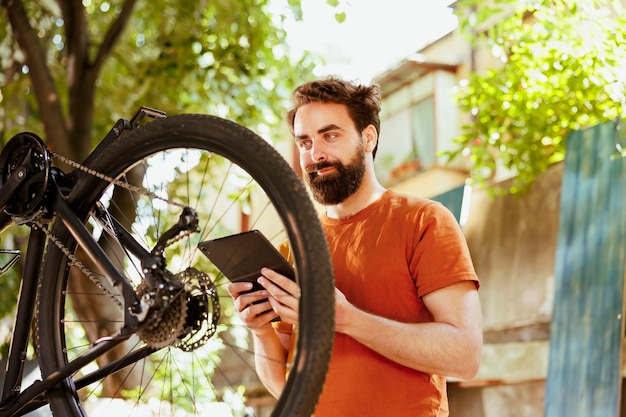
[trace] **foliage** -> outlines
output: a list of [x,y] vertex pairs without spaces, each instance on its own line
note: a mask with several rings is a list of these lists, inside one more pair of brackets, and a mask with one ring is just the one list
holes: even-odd
[[[281,20],[286,16],[269,13],[269,0],[205,0],[194,2],[137,0],[133,8],[134,0],[82,1],[84,11],[72,12],[72,19],[86,19],[85,34],[80,34],[81,24],[70,22],[64,7],[74,8],[73,2],[68,6],[48,0],[39,5],[29,1],[24,7],[46,57],[45,61],[65,116],[65,125],[72,136],[72,122],[81,117],[81,107],[95,106],[93,125],[89,132],[92,146],[118,118],[129,118],[141,104],[165,110],[169,113],[190,112],[210,113],[234,120],[269,136],[282,121],[277,115],[283,112],[284,101],[294,85],[310,73],[314,60],[307,54],[294,63],[285,44],[286,34],[281,27]],[[2,41],[0,45],[1,70],[0,127],[6,139],[19,130],[43,131],[41,107],[34,95],[32,71],[26,55],[17,43],[6,14],[0,17]],[[76,72],[86,71],[100,64],[102,69],[92,76],[97,88],[93,105],[87,102],[87,86],[76,86]],[[122,32],[108,56],[104,56],[115,25],[122,24],[121,19],[128,7],[132,7],[132,14],[128,14],[128,28]],[[80,58],[73,37],[85,35],[85,58]],[[72,60],[84,59],[84,68],[74,67]],[[299,11],[299,1],[289,0],[293,10]],[[47,141],[53,143],[63,138],[48,137]],[[88,83],[93,80],[85,76],[80,82]]]
[[344,22],[347,16],[346,13],[339,10],[342,6],[344,2],[343,2],[339,0],[326,0],[327,4],[333,7],[337,8],[337,12],[335,14],[335,18],[338,23],[340,23]]
[[456,148],[446,155],[451,159],[461,155],[470,156],[472,161],[472,177],[475,183],[486,186],[498,170],[503,168],[517,175],[509,192],[513,193],[525,190],[536,177],[550,165],[564,158],[567,133],[623,116],[625,112],[624,100],[626,51],[623,47],[626,37],[626,15],[618,4],[600,0],[539,0],[535,1],[497,0],[490,6],[475,0],[460,0],[456,12],[461,30],[469,36],[474,47],[485,47],[502,65],[482,73],[472,73],[460,86],[458,98],[460,108],[471,115],[471,122],[463,127],[463,134],[456,141]]

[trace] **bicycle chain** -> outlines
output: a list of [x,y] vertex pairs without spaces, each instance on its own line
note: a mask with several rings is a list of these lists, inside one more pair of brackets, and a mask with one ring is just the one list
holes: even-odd
[[[140,194],[152,199],[156,199],[180,208],[185,208],[187,205],[171,200],[167,199],[155,193],[114,178],[101,173],[72,160],[66,157],[49,150],[50,156],[72,167],[103,180],[109,183],[132,192]],[[194,231],[187,231],[171,238],[166,246],[170,246],[178,241],[191,234]]]
[[157,199],[181,208],[187,207],[184,204],[164,198],[152,192],[116,179],[112,177],[103,174],[74,161],[68,158],[49,150],[51,156],[68,165],[79,170],[106,181],[110,183],[133,192],[138,193],[153,199]]
[[[178,336],[183,332],[187,317],[186,311],[187,305],[187,299],[181,293],[172,298],[164,309],[156,311],[150,310],[145,326],[136,333],[150,348],[159,349],[171,345],[176,345],[180,342]],[[98,277],[88,268],[53,234],[40,221],[33,221],[33,227],[44,232],[48,238],[57,246],[70,261],[70,266],[75,266],[90,279],[94,285],[106,295],[123,311],[124,305],[119,299],[119,295],[114,293],[106,287]],[[209,337],[205,337],[195,343],[186,345],[180,348],[195,349],[198,345],[206,343]],[[148,291],[143,282],[137,290],[140,296]]]
[[[157,199],[182,208],[184,205],[180,203],[166,199],[152,192],[140,188],[106,175],[94,170],[55,152],[48,150],[50,156],[74,168],[132,192],[141,194],[153,199]],[[33,223],[41,230],[45,233],[48,238],[63,252],[70,261],[70,266],[76,266],[82,272],[102,291],[107,295],[122,309],[125,308],[117,295],[107,288],[95,274],[91,271],[55,236],[45,227],[40,223],[35,220]]]
[[118,299],[118,295],[115,294],[110,290],[92,273],[90,269],[85,266],[55,235],[50,232],[47,227],[37,220],[33,220],[32,223],[33,227],[42,231],[46,234],[47,238],[53,242],[63,253],[70,261],[70,266],[76,266],[82,272],[102,291],[107,295],[123,310],[123,303]]

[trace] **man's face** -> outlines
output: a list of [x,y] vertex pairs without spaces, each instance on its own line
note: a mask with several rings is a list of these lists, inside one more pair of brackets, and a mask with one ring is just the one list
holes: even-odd
[[[360,185],[363,179],[365,171],[364,154],[363,147],[359,147],[356,151],[349,163],[345,165],[338,161],[332,162],[325,161],[311,165],[305,175],[305,179],[309,186],[315,199],[322,204],[327,205],[335,205],[342,202],[356,192]],[[330,168],[334,171],[326,175],[319,175],[318,171]]]
[[311,189],[314,198],[323,205],[335,205],[342,202],[357,191],[363,179],[365,171],[365,155],[363,139],[357,130],[344,105],[332,103],[311,103],[299,108],[295,116],[294,125],[295,138],[300,152],[300,163],[305,175],[305,179]]

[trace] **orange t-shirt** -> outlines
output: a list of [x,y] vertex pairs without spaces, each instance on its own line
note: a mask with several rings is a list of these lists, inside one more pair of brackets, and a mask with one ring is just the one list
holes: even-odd
[[[420,298],[431,292],[461,281],[469,280],[478,282],[464,237],[457,222],[450,212],[438,202],[405,196],[388,190],[380,199],[360,212],[347,218],[333,219],[323,216],[322,221],[332,256],[336,285],[356,307],[374,314],[403,322],[428,322],[434,320]],[[445,377],[423,373],[400,365],[371,350],[350,337],[336,333],[327,379],[315,412],[315,417],[384,416],[406,417],[448,416],[448,407]]]

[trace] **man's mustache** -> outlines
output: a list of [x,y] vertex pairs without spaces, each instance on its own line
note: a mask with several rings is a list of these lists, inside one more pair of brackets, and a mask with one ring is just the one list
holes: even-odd
[[325,168],[334,167],[338,167],[339,163],[337,162],[333,162],[325,161],[323,162],[317,163],[309,165],[306,170],[307,174],[312,174],[316,172]]

